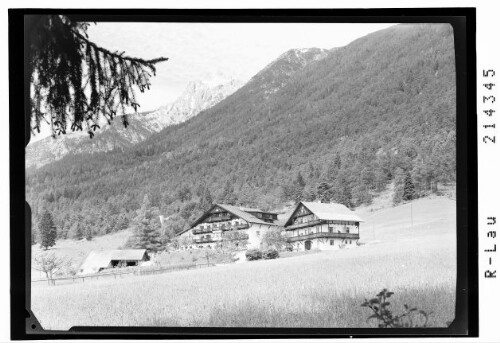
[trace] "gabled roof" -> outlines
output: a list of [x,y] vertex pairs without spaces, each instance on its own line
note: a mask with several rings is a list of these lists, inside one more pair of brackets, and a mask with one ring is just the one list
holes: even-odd
[[81,270],[80,274],[97,273],[101,268],[105,268],[109,266],[112,260],[136,260],[138,261],[143,259],[146,249],[127,249],[125,250],[111,250],[91,251],[79,269]]
[[146,251],[146,249],[128,249],[124,250],[112,250],[111,253],[111,259],[114,260],[142,260]]
[[365,221],[362,219],[347,207],[341,204],[335,203],[304,202],[300,202],[290,214],[285,221],[286,226],[298,208],[302,205],[315,215],[321,220],[333,220],[350,221],[361,222]]
[[[236,206],[221,204],[216,204],[216,205],[233,214],[250,223],[263,224],[269,224],[273,225],[273,223],[269,223],[262,220],[243,210]],[[260,209],[259,212],[261,212]]]
[[211,212],[215,207],[219,207],[224,210],[244,220],[249,223],[278,226],[276,223],[272,223],[266,222],[262,220],[247,212],[246,210],[258,212],[262,212],[261,210],[242,208],[235,206],[231,205],[219,204],[214,204],[213,206],[194,222],[190,226],[189,228],[182,231],[177,234],[178,236],[188,231],[193,228],[204,220]]
[[265,213],[269,213],[276,214],[276,213],[268,211],[264,211],[260,209],[256,208],[243,207],[239,207],[239,209],[246,212],[250,212]]

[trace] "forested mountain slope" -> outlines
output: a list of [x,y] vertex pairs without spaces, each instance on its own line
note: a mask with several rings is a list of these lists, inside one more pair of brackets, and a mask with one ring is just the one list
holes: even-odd
[[200,112],[214,105],[238,89],[244,82],[226,77],[226,79],[217,80],[217,82],[193,81],[189,83],[183,93],[174,101],[153,111],[132,114],[127,117],[129,124],[126,129],[122,124],[120,118],[116,118],[111,124],[103,123],[102,128],[95,132],[93,139],[89,139],[89,134],[85,131],[68,132],[67,134],[55,137],[47,137],[39,141],[29,144],[26,149],[26,168],[37,168],[60,159],[69,154],[104,152],[116,149],[121,150],[129,147],[149,137],[154,133],[158,132],[168,126],[180,123],[196,115]]
[[[410,175],[418,193],[424,194],[440,182],[453,182],[455,177],[455,69],[452,26],[440,25],[399,25],[365,36],[344,47],[332,50],[326,55],[320,50],[304,64],[298,63],[293,51],[285,54],[254,77],[244,86],[221,102],[182,124],[171,126],[124,152],[113,152],[64,158],[29,175],[27,181],[28,198],[36,209],[44,205],[51,209],[63,227],[73,221],[74,214],[82,208],[89,217],[115,218],[121,210],[123,217],[137,209],[146,194],[161,213],[169,217],[169,228],[179,230],[202,211],[213,200],[272,209],[280,208],[289,201],[318,199],[343,202],[352,206],[365,202],[391,182],[401,183],[406,175]],[[290,72],[287,67],[291,62],[297,66]]]

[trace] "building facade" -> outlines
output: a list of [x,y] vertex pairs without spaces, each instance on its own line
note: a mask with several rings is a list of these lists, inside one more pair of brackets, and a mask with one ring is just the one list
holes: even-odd
[[341,248],[348,248],[357,246],[357,242],[360,238],[359,233],[359,226],[362,219],[344,205],[332,203],[330,204],[310,202],[302,202],[298,204],[285,221],[284,226],[288,241],[295,250],[309,250],[313,249],[330,250]]
[[220,204],[215,204],[197,220],[186,230],[178,234],[180,243],[182,249],[216,248],[226,242],[231,238],[237,237],[239,242],[246,242],[240,249],[253,248],[260,248],[262,239],[266,231],[276,226],[277,214],[256,209],[239,207],[230,205]]
[[80,275],[97,273],[103,270],[113,268],[139,266],[143,263],[150,260],[150,257],[145,249],[126,249],[122,250],[111,250],[91,251],[79,269],[77,274]]

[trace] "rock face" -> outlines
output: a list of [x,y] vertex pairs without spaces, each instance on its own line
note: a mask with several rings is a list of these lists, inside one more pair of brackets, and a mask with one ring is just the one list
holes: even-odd
[[254,84],[257,86],[255,91],[264,90],[265,96],[275,93],[287,83],[291,76],[313,62],[318,61],[326,57],[329,51],[324,49],[316,48],[304,48],[302,49],[291,49],[281,55],[275,60],[270,63],[250,80],[249,85]]
[[237,90],[244,83],[240,80],[230,79],[222,80],[220,78],[216,81],[202,81],[190,82],[180,97],[170,104],[161,107],[154,111],[129,115],[128,120],[130,125],[126,128],[122,125],[120,118],[115,118],[111,125],[106,123],[95,135],[91,140],[86,132],[73,132],[53,138],[49,137],[40,140],[28,145],[26,149],[26,168],[37,168],[60,159],[69,154],[92,153],[109,151],[115,149],[123,149],[142,141],[154,134],[169,126],[181,123],[195,116],[202,111],[213,106]]

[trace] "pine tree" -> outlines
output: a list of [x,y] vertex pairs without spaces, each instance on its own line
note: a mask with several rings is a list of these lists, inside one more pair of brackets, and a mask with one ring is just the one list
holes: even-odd
[[415,186],[414,185],[410,172],[406,171],[405,175],[403,193],[402,199],[405,201],[412,200],[416,198]]
[[84,226],[81,222],[77,221],[75,221],[71,227],[68,233],[69,237],[72,239],[76,240],[80,240],[83,238],[84,234],[84,230],[83,226]]
[[46,209],[42,214],[38,226],[38,230],[40,237],[40,245],[45,251],[50,247],[54,246],[56,243],[57,234],[57,230],[53,221],[51,213]]
[[306,186],[303,191],[302,194],[303,201],[313,201],[316,199],[317,195],[315,189],[309,186]]
[[344,185],[340,194],[339,203],[340,203],[348,207],[349,208],[353,208],[354,206],[354,204],[352,198],[352,190],[350,184],[346,183]]
[[181,202],[183,202],[191,200],[192,196],[191,190],[190,190],[189,186],[185,185],[183,185],[177,192],[177,196]]
[[220,199],[222,203],[230,205],[234,205],[237,203],[238,199],[235,193],[234,194],[234,189],[232,184],[229,179],[226,183],[222,193]]
[[332,197],[332,185],[325,181],[321,181],[317,186],[317,192],[316,190],[317,198],[323,203],[328,203],[331,201]]
[[[92,139],[94,130],[99,128],[99,118],[103,117],[109,122],[120,113],[124,115],[132,108],[136,113],[138,107],[134,87],[137,87],[141,93],[150,88],[150,77],[156,73],[155,65],[168,59],[163,57],[149,60],[125,56],[123,52],[112,52],[89,41],[87,33],[89,23],[73,21],[70,16],[56,15],[31,15],[26,17],[25,26],[27,49],[25,49],[26,57],[29,61],[29,69],[27,73],[30,77],[32,91],[31,98],[31,110],[32,132],[40,132],[40,123],[44,120],[50,122],[53,135],[65,134],[69,124],[72,131],[86,129]],[[129,124],[125,115],[121,119],[125,127]]]
[[163,244],[160,231],[161,230],[161,226],[158,218],[150,218],[146,217],[138,223],[135,229],[135,233],[133,237],[133,241],[131,245],[132,248],[141,249],[146,249],[152,252],[157,252],[163,248]]
[[134,221],[134,233],[127,243],[127,246],[138,249],[147,249],[148,251],[155,252],[163,248],[163,244],[161,236],[161,224],[159,218],[157,209],[151,206],[151,204],[147,195],[145,194],[141,207],[137,212],[138,214]]
[[295,183],[297,186],[303,189],[305,187],[306,183],[300,171],[299,171],[296,178]]
[[296,204],[304,200],[306,194],[304,194],[305,187],[306,183],[300,171],[299,171],[292,185],[291,192],[291,197],[294,202]]
[[397,168],[395,172],[394,183],[394,188],[393,203],[396,204],[400,203],[403,199],[404,193],[404,187],[405,173],[402,169],[398,168]]
[[33,227],[31,231],[31,245],[35,245],[37,242],[38,231],[36,227]]
[[199,209],[203,212],[207,212],[205,211],[209,210],[213,203],[213,199],[209,189],[207,188],[209,187],[205,187],[200,196],[200,198]]
[[363,204],[370,204],[372,201],[372,196],[368,190],[368,186],[360,184],[357,185],[352,188],[352,195],[355,200],[355,203],[357,206]]
[[121,213],[118,218],[118,219],[114,228],[114,231],[118,231],[125,230],[127,229],[129,225],[129,221],[127,217],[124,213]]
[[337,153],[334,161],[334,167],[338,170],[340,170],[342,166],[341,157],[340,159],[340,154]]
[[93,239],[93,235],[92,228],[88,227],[87,228],[85,234],[85,238],[87,241],[91,241]]

